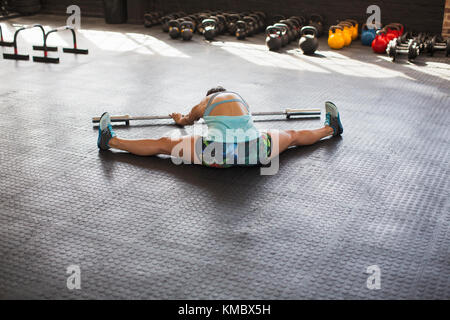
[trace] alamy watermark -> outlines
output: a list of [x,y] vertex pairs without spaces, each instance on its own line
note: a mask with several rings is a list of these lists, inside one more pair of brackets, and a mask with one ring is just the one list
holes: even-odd
[[369,7],[368,5],[366,12],[367,14],[371,14],[367,19],[366,24],[369,29],[373,29],[377,30],[377,29],[381,28],[381,10],[379,6],[377,5],[370,5]]
[[80,290],[81,288],[81,270],[79,266],[77,265],[71,265],[67,267],[66,272],[69,275],[66,281],[66,285],[69,290],[75,290],[73,289]]
[[79,6],[75,5],[69,5],[71,6],[67,7],[66,13],[71,15],[67,18],[66,23],[66,25],[71,27],[77,30],[81,28],[81,10]]
[[366,272],[369,276],[367,279],[366,284],[367,288],[371,290],[377,290],[381,289],[381,270],[379,266],[377,265],[372,265],[367,267]]

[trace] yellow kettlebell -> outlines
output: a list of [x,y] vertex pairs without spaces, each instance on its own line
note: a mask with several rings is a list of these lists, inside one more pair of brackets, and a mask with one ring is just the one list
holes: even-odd
[[334,25],[329,28],[329,33],[328,44],[330,48],[338,50],[339,49],[343,48],[345,44],[345,41],[343,35],[343,26]]
[[353,19],[347,19],[346,22],[350,22],[352,25],[352,40],[356,40],[358,37],[358,35],[359,25],[357,21]]
[[343,28],[343,35],[345,46],[349,46],[351,44],[352,40],[352,29],[351,31],[352,24],[348,22],[341,22],[337,25],[340,26]]

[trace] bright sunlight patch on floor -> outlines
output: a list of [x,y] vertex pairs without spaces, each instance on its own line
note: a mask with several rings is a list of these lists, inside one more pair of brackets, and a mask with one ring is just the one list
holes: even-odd
[[269,51],[264,44],[259,45],[255,44],[241,43],[230,41],[215,41],[210,44],[217,46],[230,53],[238,56],[254,64],[294,70],[324,73],[336,73],[345,75],[358,76],[364,78],[392,78],[394,77],[411,78],[401,72],[395,71],[379,65],[363,62],[333,51],[317,51],[316,55],[310,56],[305,55],[298,49],[292,49],[281,53]]
[[218,46],[226,51],[258,65],[276,67],[284,69],[328,73],[330,72],[326,70],[296,58],[290,55],[273,52],[269,51],[265,45],[260,45],[231,42],[220,42],[212,42],[212,45]]
[[151,50],[155,53],[167,57],[189,58],[191,57],[185,54],[173,47],[167,44],[167,43],[149,35],[137,33],[126,33],[127,37],[140,44],[142,50]]
[[79,30],[78,32],[82,37],[86,39],[93,45],[103,50],[119,52],[131,51],[136,49],[141,45],[126,37],[123,33],[117,32],[106,31],[90,30]]

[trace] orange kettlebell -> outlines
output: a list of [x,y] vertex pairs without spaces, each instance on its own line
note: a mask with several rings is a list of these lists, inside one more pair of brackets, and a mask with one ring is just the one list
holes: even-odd
[[344,47],[345,43],[345,41],[343,35],[343,26],[334,25],[329,28],[329,33],[328,44],[330,48],[338,50]]
[[352,24],[348,22],[343,21],[338,24],[339,27],[340,25],[343,29],[343,34],[345,46],[349,46],[351,44],[352,40],[352,29],[351,31]]
[[359,24],[358,24],[357,20],[351,19],[347,19],[346,22],[350,22],[352,25],[352,40],[356,40],[358,37]]

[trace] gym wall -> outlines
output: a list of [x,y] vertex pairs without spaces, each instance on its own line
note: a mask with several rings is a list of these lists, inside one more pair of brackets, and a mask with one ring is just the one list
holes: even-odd
[[73,5],[77,5],[81,8],[82,16],[100,17],[104,17],[103,0],[41,0],[42,4],[42,8],[41,12],[45,13],[54,14],[66,14],[66,10],[68,6]]
[[[167,13],[176,11],[197,12],[207,9],[214,10],[229,10],[236,11],[259,10],[274,14],[279,13],[287,15],[296,15],[318,13],[324,16],[328,25],[335,23],[337,19],[355,18],[363,22],[367,17],[365,11],[368,6],[374,4],[380,6],[382,23],[399,22],[414,30],[440,33],[443,28],[444,11],[446,0],[345,0],[341,1],[319,0],[212,0],[192,0],[188,1],[172,0],[127,0],[128,6],[128,23],[143,23],[143,13],[153,10],[161,10]],[[43,0],[43,12],[65,14],[65,8],[71,4],[78,4],[82,9],[82,14],[86,16],[103,16],[102,0]]]
[[442,35],[445,37],[450,37],[450,0],[446,0],[444,18],[443,22],[443,26]]

